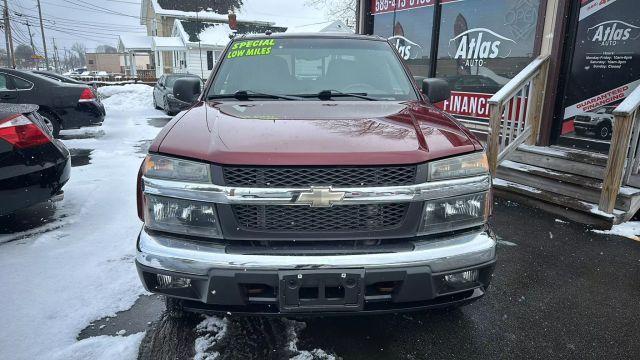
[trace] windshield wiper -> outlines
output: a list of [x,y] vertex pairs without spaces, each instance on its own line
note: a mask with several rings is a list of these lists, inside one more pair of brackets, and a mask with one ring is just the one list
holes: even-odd
[[248,100],[252,98],[264,98],[273,99],[296,100],[303,100],[303,97],[285,95],[271,94],[257,92],[249,90],[241,90],[231,94],[225,94],[209,95],[206,99],[228,99],[232,98],[243,101],[244,100]]
[[378,99],[371,97],[367,96],[367,93],[347,93],[335,90],[323,90],[316,94],[312,94],[296,95],[303,97],[316,97],[322,100],[329,100],[336,97],[353,97],[371,101],[378,101]]

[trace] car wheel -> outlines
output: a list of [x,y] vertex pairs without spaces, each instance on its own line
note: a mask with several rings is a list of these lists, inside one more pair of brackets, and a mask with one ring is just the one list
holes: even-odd
[[54,114],[48,111],[44,110],[45,111],[38,111],[38,112],[43,118],[45,122],[45,123],[50,130],[54,138],[58,138],[61,128],[61,126],[59,118]]
[[165,96],[164,101],[164,110],[166,114],[170,116],[174,116],[175,114],[175,112],[171,111],[170,107],[169,107],[167,98]]
[[172,318],[176,319],[180,319],[185,317],[186,313],[183,308],[182,300],[170,297],[165,297],[165,306],[167,315]]
[[612,132],[612,127],[610,123],[603,123],[599,125],[598,125],[595,130],[595,134],[598,139],[607,140],[611,138]]
[[158,105],[157,103],[155,94],[153,94],[153,104],[155,109],[157,110],[161,110],[161,109]]

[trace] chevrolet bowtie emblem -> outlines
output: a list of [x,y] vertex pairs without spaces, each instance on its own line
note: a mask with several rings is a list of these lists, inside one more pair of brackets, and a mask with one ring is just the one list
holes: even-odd
[[334,191],[330,188],[324,188],[312,187],[310,191],[301,192],[295,200],[295,204],[306,204],[312,207],[330,207],[334,204],[338,202],[342,201],[346,193]]

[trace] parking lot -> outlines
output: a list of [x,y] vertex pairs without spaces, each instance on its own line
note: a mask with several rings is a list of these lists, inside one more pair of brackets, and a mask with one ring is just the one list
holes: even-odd
[[65,187],[66,199],[60,203],[37,207],[0,220],[0,285],[6,294],[0,301],[0,320],[4,325],[0,331],[0,358],[107,359],[192,359],[338,359],[399,359],[526,358],[635,359],[640,357],[640,343],[636,340],[640,321],[640,242],[626,237],[596,233],[585,227],[512,202],[496,199],[493,227],[499,238],[498,264],[486,297],[468,307],[450,312],[412,313],[378,316],[287,319],[239,317],[229,314],[216,317],[192,316],[177,321],[165,316],[162,300],[143,291],[133,264],[135,237],[141,225],[135,214],[135,174],[151,139],[169,119],[153,109],[145,89],[131,88],[131,92],[106,90],[107,119],[103,128],[91,128],[63,133],[63,140],[73,153],[72,181]]

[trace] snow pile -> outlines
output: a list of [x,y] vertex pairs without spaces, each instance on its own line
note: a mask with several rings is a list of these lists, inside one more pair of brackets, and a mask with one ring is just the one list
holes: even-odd
[[611,235],[616,235],[629,238],[633,240],[640,241],[640,222],[636,221],[628,222],[613,226],[611,230],[604,231],[600,230],[592,230],[592,231],[600,234]]
[[219,356],[219,352],[212,350],[216,343],[226,335],[229,322],[227,318],[221,318],[213,316],[209,316],[196,326],[196,331],[199,336],[195,341],[195,349],[196,353],[193,360],[214,360]]
[[56,352],[52,356],[52,358],[68,360],[87,360],[85,359],[98,360],[127,359],[137,359],[138,351],[141,342],[144,338],[145,332],[140,333],[126,337],[114,336],[102,336],[85,339],[78,342],[71,346]]
[[150,86],[142,84],[128,84],[120,86],[106,86],[98,89],[99,94],[104,98],[103,103],[108,110],[113,111],[120,111],[143,110],[153,108],[153,88]]
[[201,42],[202,43],[207,45],[222,46],[226,46],[230,40],[229,36],[232,32],[227,24],[218,25],[206,27],[200,32],[198,36]]
[[305,329],[307,323],[291,320],[284,320],[287,325],[288,349],[292,354],[296,354],[289,360],[336,360],[335,356],[327,353],[321,349],[316,349],[309,351],[303,350],[299,350],[297,345],[299,340],[297,332]]
[[93,321],[129,309],[144,291],[138,277],[134,263],[136,238],[142,224],[137,217],[135,189],[137,173],[144,154],[136,152],[141,143],[153,139],[160,130],[147,124],[147,118],[163,115],[151,107],[151,87],[143,85],[101,88],[101,92],[110,96],[105,102],[107,116],[101,129],[105,135],[64,141],[67,147],[78,149],[92,149],[90,165],[72,168],[70,182],[64,187],[65,199],[57,205],[56,216],[68,215],[60,227],[44,233],[11,234],[20,240],[0,244],[0,285],[3,294],[0,298],[0,359],[64,359],[77,358],[134,359],[141,334],[124,337],[100,337],[77,342],[76,338],[80,331]]

